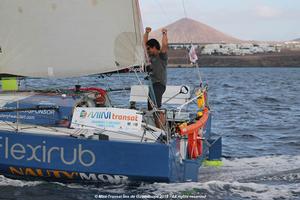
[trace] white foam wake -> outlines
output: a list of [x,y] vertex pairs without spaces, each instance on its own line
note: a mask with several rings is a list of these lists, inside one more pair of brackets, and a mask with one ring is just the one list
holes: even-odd
[[0,175],[0,187],[3,186],[7,186],[22,187],[26,186],[30,187],[38,185],[44,183],[40,181],[30,181],[16,180],[4,177],[5,176]]
[[[225,159],[223,160],[224,166],[220,167],[220,168],[206,167],[201,168],[199,175],[199,183],[186,183],[166,184],[158,183],[145,186],[140,190],[146,190],[155,191],[156,195],[163,194],[199,193],[203,195],[207,195],[207,199],[224,199],[224,197],[231,198],[237,197],[253,199],[262,199],[266,200],[277,199],[296,199],[298,194],[300,196],[300,156],[263,156],[265,157],[244,158],[229,160]],[[281,182],[275,182],[279,180]]]
[[[263,156],[265,157],[243,158],[230,160],[226,159],[223,160],[224,166],[218,168],[206,167],[202,167],[199,174],[199,182],[195,183],[181,183],[167,184],[161,183],[149,184],[145,184],[130,191],[131,192],[139,194],[151,194],[155,195],[168,194],[190,194],[197,193],[203,195],[207,195],[207,199],[219,199],[241,197],[239,198],[258,199],[297,199],[297,195],[300,195],[300,156]],[[58,184],[63,187],[67,187],[71,189],[95,191],[100,193],[104,193],[108,192],[116,194],[127,193],[128,189],[125,185],[117,186],[104,186],[106,187],[88,186],[88,187],[76,184]],[[23,181],[10,179],[0,176],[0,186],[9,186],[22,187],[27,186],[29,187],[38,185],[44,182],[34,181]]]
[[153,190],[156,195],[171,194],[191,194],[196,195],[196,194],[207,197],[204,199],[222,199],[227,198],[234,199],[234,197],[241,197],[247,199],[274,200],[272,199],[292,199],[297,197],[296,193],[300,194],[300,184],[286,185],[270,185],[254,183],[245,183],[225,181],[210,181],[203,183],[193,183],[171,184],[160,184],[162,183],[153,184],[147,188],[143,188],[146,190]]
[[257,176],[262,176],[274,174],[283,172],[291,170],[295,170],[299,169],[300,173],[300,156],[286,156],[283,155],[279,156],[268,156],[248,158],[242,158],[230,160],[224,159],[223,162],[224,165],[220,168],[204,167],[200,168],[199,177],[200,182],[205,182],[213,180],[234,181],[240,181],[244,179],[250,179]]

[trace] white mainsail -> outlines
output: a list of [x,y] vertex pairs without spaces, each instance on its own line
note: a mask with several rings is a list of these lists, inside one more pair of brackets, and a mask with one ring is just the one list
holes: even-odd
[[10,74],[35,77],[71,77],[115,71],[135,65],[141,65],[145,60],[142,36],[142,26],[139,7],[138,0],[0,0],[0,73]]

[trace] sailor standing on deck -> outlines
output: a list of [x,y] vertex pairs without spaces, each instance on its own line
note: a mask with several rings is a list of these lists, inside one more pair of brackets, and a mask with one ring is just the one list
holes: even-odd
[[[162,97],[166,89],[167,77],[167,70],[166,70],[168,62],[168,57],[167,53],[168,49],[168,45],[167,30],[162,28],[162,47],[156,39],[152,39],[148,40],[149,34],[151,32],[151,28],[147,27],[145,31],[144,37],[144,41],[147,51],[149,57],[150,65],[147,71],[150,71],[150,78],[151,80],[150,91],[152,90],[154,92],[149,92],[149,96],[154,105],[159,109],[162,103]],[[158,112],[154,114],[155,123],[158,128],[162,128],[165,124],[165,116],[163,112]],[[152,103],[148,101],[148,109],[151,110],[153,109]]]

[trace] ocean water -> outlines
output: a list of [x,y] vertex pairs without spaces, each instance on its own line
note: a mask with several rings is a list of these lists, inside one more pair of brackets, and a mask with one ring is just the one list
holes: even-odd
[[[123,185],[113,186],[91,186],[72,184],[51,183],[40,181],[27,181],[13,180],[0,176],[0,199],[37,199],[42,200],[51,199],[119,199],[124,196],[133,199],[151,199],[155,198],[166,199],[238,199],[270,199],[278,200],[284,199],[293,200],[300,199],[300,68],[205,68],[200,70],[202,78],[209,86],[209,99],[213,114],[212,130],[214,134],[223,136],[223,166],[218,168],[202,167],[199,172],[199,183],[185,183],[167,184],[163,183],[145,184],[138,186]],[[23,87],[39,89],[48,88],[69,88],[76,84],[80,84],[84,86],[95,86],[107,88],[119,88],[133,84],[137,84],[137,80],[134,74],[120,74],[120,76],[116,75],[101,77],[97,76],[83,77],[76,79],[55,79],[51,80],[39,79],[27,79],[21,82]],[[168,69],[168,84],[197,86],[199,82],[195,69],[189,68]],[[114,103],[123,106],[128,106],[128,91],[115,92],[111,96]],[[196,107],[192,105],[188,108],[192,111]]]

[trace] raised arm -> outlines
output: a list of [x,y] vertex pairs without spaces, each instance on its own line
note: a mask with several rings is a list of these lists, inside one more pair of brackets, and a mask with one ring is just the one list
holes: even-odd
[[162,36],[163,34],[162,39],[162,43],[161,52],[163,53],[167,53],[168,49],[168,40],[167,33],[167,29],[162,29]]
[[145,48],[147,46],[146,43],[148,42],[149,34],[150,33],[152,29],[150,27],[146,27],[144,35],[144,39],[143,37],[144,41]]

